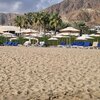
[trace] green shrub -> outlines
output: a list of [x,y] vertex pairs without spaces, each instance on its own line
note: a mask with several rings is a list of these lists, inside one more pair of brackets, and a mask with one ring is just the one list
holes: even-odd
[[8,39],[2,36],[0,36],[0,45],[3,45],[3,42],[4,44],[7,40],[8,42]]

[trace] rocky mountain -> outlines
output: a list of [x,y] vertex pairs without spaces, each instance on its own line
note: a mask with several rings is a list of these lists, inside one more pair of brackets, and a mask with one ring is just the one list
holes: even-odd
[[9,13],[0,13],[0,25],[14,25],[14,18],[19,14]]
[[[50,13],[51,12],[55,12],[60,13],[58,14],[62,17],[63,21],[67,22],[78,21],[84,21],[89,25],[96,25],[100,24],[100,0],[63,0],[62,2],[52,6],[44,10],[45,11]],[[9,14],[1,13],[0,14],[0,25],[14,25],[14,18],[19,14],[7,13]]]
[[62,18],[63,20],[67,22],[70,21],[84,21],[88,24],[90,25],[95,24],[100,24],[100,0],[65,0],[60,3],[52,6],[44,10],[44,11],[51,12],[55,12],[59,13],[59,14]]

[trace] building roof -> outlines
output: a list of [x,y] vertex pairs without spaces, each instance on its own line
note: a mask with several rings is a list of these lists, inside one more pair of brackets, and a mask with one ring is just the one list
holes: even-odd
[[21,29],[19,27],[13,26],[0,26],[0,30],[2,30],[2,32],[7,31],[19,31]]

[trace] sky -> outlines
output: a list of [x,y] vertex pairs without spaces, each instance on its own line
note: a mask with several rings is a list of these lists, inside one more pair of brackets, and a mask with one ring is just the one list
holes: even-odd
[[39,11],[52,5],[58,3],[62,1],[63,0],[0,0],[0,12],[8,12],[6,13],[10,12],[13,13],[11,12],[15,13],[13,12],[19,13],[29,12],[33,11],[31,12],[35,11]]

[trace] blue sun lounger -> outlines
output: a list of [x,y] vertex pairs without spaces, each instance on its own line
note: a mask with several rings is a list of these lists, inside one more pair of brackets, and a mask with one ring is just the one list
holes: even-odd
[[6,42],[5,41],[4,46],[9,46],[13,43],[10,41]]
[[79,48],[84,46],[84,42],[80,41],[76,41],[72,43],[71,46],[73,48],[78,48],[79,46]]
[[100,44],[99,42],[97,47],[100,49]]
[[4,46],[18,46],[18,42],[14,42],[8,41],[10,42],[6,42],[5,41]]
[[92,43],[90,42],[84,42],[84,45],[82,46],[87,47],[92,46]]
[[12,42],[10,40],[7,45],[10,46],[12,46]]
[[10,46],[18,46],[18,42],[12,42],[12,45]]
[[58,44],[58,47],[66,47],[68,45],[64,42],[61,42],[59,46]]
[[4,47],[5,46],[8,44],[8,40],[7,42],[3,43]]

